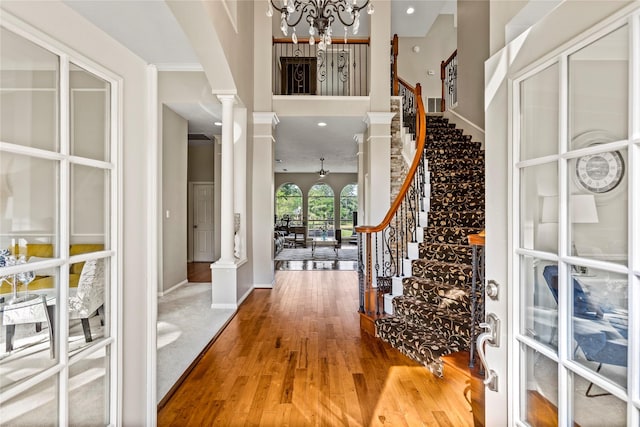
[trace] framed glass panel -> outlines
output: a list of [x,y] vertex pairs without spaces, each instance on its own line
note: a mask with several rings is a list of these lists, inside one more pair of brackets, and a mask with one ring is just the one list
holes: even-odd
[[557,425],[558,415],[558,379],[557,375],[558,371],[557,363],[532,349],[523,345],[523,356],[521,359],[521,369],[525,380],[521,382],[523,389],[521,404],[521,412],[525,420],[533,427],[540,427],[544,426]]
[[559,75],[558,64],[554,64],[520,83],[521,120],[521,145],[520,154],[521,160],[536,158],[554,154],[558,152],[559,94]]
[[[57,161],[36,158],[5,152],[1,152],[0,160],[0,249],[10,249],[13,253],[18,251],[17,245],[20,239],[24,239],[29,256],[55,257],[59,253],[56,246],[58,239],[58,202],[59,194],[58,187],[59,165]],[[46,245],[38,248],[38,244]]]
[[41,382],[22,394],[1,403],[0,410],[0,425],[28,427],[34,426],[53,427],[58,425],[58,376],[56,375]]
[[557,252],[558,220],[558,206],[557,202],[558,186],[558,171],[556,162],[522,168],[521,174],[520,239],[521,248],[552,252]]
[[[523,313],[527,313],[522,319],[521,334],[531,337],[557,351],[558,341],[557,271],[557,263],[526,256],[521,256],[521,268],[520,291],[523,295],[522,300],[525,306]],[[555,282],[553,275],[555,271]]]
[[110,84],[97,76],[73,64],[70,64],[70,73],[71,143],[71,155],[105,161],[109,161],[109,147],[110,131],[109,127],[110,97]]
[[571,245],[571,255],[626,264],[628,256],[628,185],[626,165],[627,161],[627,149],[585,156],[569,161],[568,172],[570,176],[571,193],[568,206],[569,210]]
[[320,183],[313,186],[310,190],[308,196],[308,237],[325,237],[328,235],[332,235],[334,227],[334,194],[333,190],[328,184]]
[[108,411],[107,405],[109,392],[108,374],[109,370],[109,354],[110,346],[107,346],[72,364],[69,369],[69,424],[79,426],[103,426],[109,424]]
[[[629,63],[629,31],[626,25],[568,56],[569,80],[569,103],[570,137],[572,141],[578,136],[586,132],[596,130],[605,131],[620,140],[626,139],[628,135],[628,107],[629,87],[628,83]],[[575,148],[572,143],[571,149]]]
[[585,426],[596,426],[619,427],[627,426],[627,404],[614,396],[607,394],[587,380],[576,374],[572,374],[573,386],[572,394],[573,400],[573,417],[574,425]]
[[342,236],[347,237],[354,235],[354,220],[357,216],[358,206],[358,188],[357,184],[350,184],[345,186],[341,192],[340,199],[340,227]]
[[0,391],[5,391],[29,379],[57,363],[55,345],[58,333],[56,329],[57,311],[57,285],[59,281],[58,267],[43,268],[0,277],[0,348]]
[[58,108],[59,102],[59,57],[4,28],[0,28],[0,52],[2,52],[2,69],[0,69],[0,141],[54,151],[59,150],[58,122],[59,118]]
[[70,255],[103,250],[107,243],[106,238],[108,227],[109,197],[109,170],[74,164],[71,167],[71,180],[72,184],[71,199],[71,242]]
[[275,202],[276,208],[276,212],[275,216],[276,226],[286,230],[291,226],[300,226],[304,225],[303,220],[303,205],[302,192],[297,185],[290,183],[285,183],[279,187],[276,193],[276,198]]

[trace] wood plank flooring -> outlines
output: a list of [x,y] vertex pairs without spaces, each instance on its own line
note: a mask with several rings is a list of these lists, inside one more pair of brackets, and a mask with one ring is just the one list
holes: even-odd
[[211,282],[211,262],[191,262],[187,264],[187,273],[189,282],[196,283]]
[[463,393],[467,386],[464,376],[453,371],[444,378],[434,377],[430,372],[381,341],[360,332],[357,296],[357,273],[346,271],[277,271],[274,290],[256,289],[241,306],[235,316],[158,414],[158,426],[379,426],[473,426],[472,413]]

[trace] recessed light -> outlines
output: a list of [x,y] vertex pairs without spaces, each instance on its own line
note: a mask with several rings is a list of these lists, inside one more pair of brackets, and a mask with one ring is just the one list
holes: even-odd
[[222,126],[222,122],[216,121],[218,122],[214,122],[214,125],[217,126]]
[[414,13],[415,11],[414,7],[409,7],[408,9],[407,7],[406,13],[409,14],[409,15]]
[[319,122],[317,125],[320,127],[324,127],[327,126],[327,123],[323,122]]

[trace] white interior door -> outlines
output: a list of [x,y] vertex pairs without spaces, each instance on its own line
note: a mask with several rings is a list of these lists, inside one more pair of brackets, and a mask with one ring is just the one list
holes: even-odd
[[[640,238],[640,19],[636,11],[567,45],[561,52],[530,65],[510,81],[509,110],[510,145],[507,155],[487,150],[487,171],[504,157],[508,166],[504,174],[487,172],[487,277],[506,285],[499,302],[487,301],[487,312],[498,312],[503,324],[503,342],[498,350],[487,349],[488,365],[498,373],[498,391],[486,391],[487,425],[634,426],[640,425]],[[507,218],[491,217],[491,207],[506,203]],[[499,178],[509,183],[506,188],[507,199],[495,193],[504,187]],[[507,409],[504,416],[495,409]]]
[[194,214],[193,225],[193,260],[196,262],[207,262],[214,261],[214,184],[193,184],[193,210]]

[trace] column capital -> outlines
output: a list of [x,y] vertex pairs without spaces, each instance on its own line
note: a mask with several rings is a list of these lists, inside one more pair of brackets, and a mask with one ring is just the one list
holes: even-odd
[[219,99],[221,103],[230,102],[230,101],[234,104],[238,103],[238,98],[236,94],[215,94],[218,99]]
[[274,129],[276,127],[280,120],[275,112],[254,112],[253,114],[254,124],[271,124]]
[[369,127],[374,124],[378,124],[389,125],[391,124],[393,117],[398,113],[392,112],[367,112],[364,121],[367,125]]

